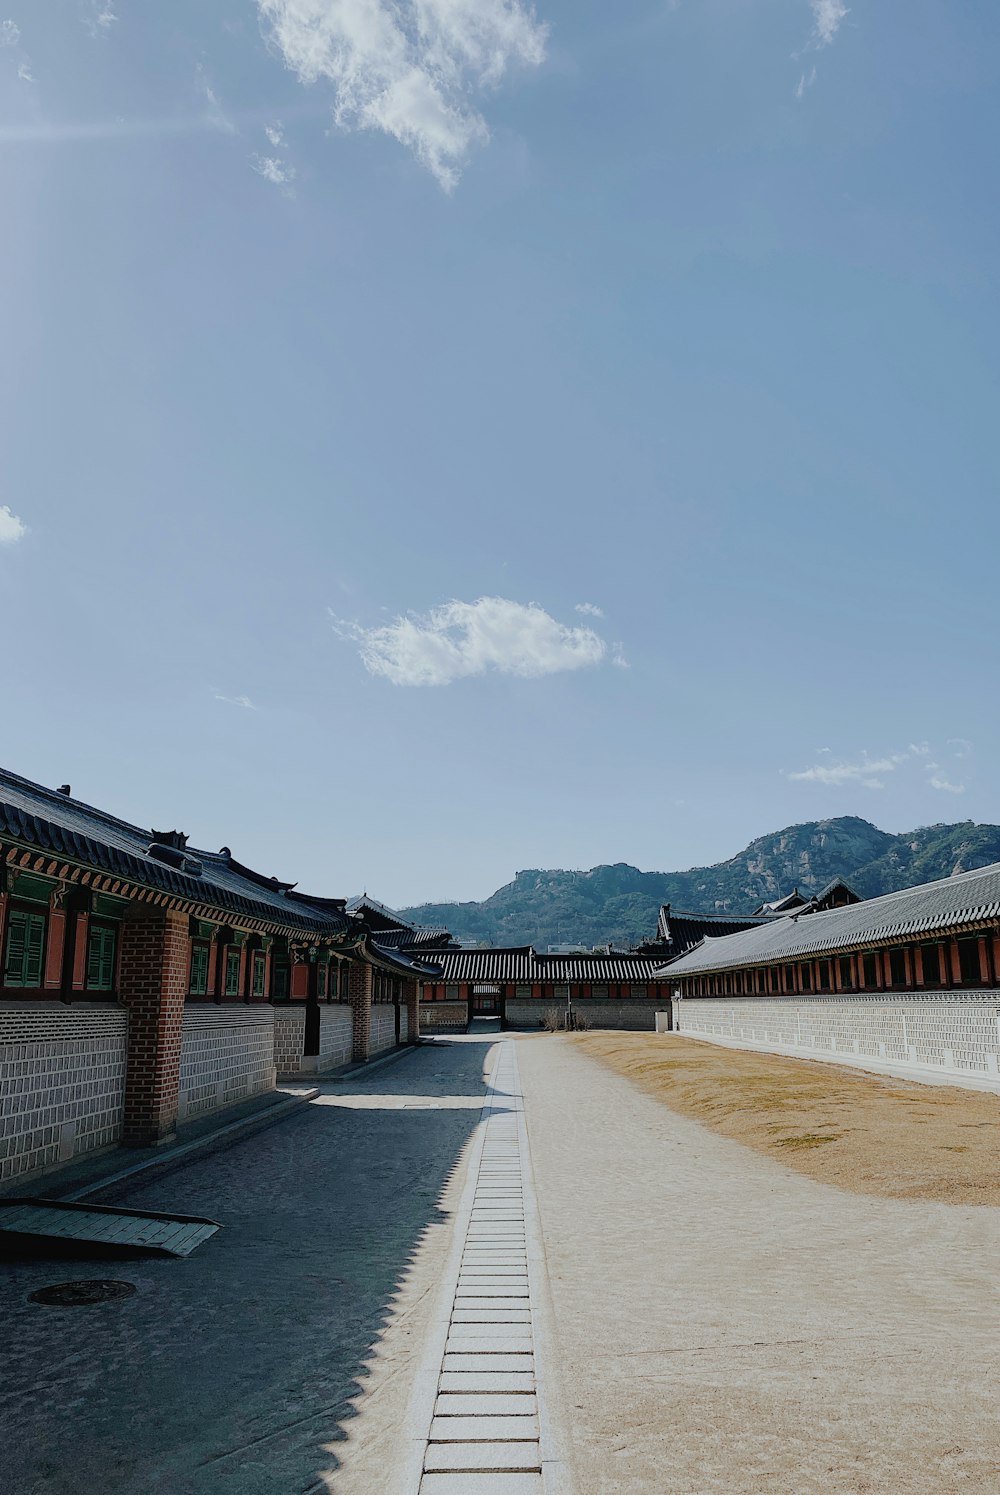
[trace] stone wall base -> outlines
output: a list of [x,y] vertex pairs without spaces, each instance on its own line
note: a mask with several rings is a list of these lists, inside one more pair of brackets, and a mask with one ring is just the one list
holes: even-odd
[[[616,1002],[587,999],[573,1001],[573,1011],[595,1028],[615,1029],[635,1031],[654,1031],[656,1011],[662,1009],[662,1001],[648,1000]],[[508,999],[505,1005],[505,1018],[508,1026],[518,1028],[536,1028],[542,1025],[547,1014],[554,1008],[564,1013],[566,1004],[548,1000]]]

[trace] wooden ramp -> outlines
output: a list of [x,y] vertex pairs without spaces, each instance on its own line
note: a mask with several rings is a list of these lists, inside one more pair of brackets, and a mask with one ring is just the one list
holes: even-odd
[[203,1218],[155,1213],[88,1204],[36,1199],[0,1200],[0,1249],[56,1247],[72,1255],[75,1246],[82,1255],[144,1253],[185,1257],[220,1228],[217,1223]]

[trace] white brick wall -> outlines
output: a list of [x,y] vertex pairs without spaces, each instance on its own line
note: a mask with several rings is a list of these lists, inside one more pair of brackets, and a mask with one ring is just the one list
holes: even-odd
[[403,1043],[407,1042],[409,1037],[409,1015],[407,1005],[403,1003],[400,1010],[400,1042]]
[[372,1005],[369,1044],[369,1057],[373,1057],[378,1053],[396,1046],[395,1021],[395,1005],[391,1003],[376,1003]]
[[19,1007],[4,1005],[0,1010],[0,1181],[49,1168],[86,1152],[119,1142],[122,1129],[128,1013],[113,1004],[73,1004],[34,1002]]
[[888,1072],[913,1073],[915,1077],[1000,1090],[1000,991],[933,993],[906,993],[796,998],[685,998],[672,1004],[679,1032],[741,1047],[827,1059]]
[[182,1034],[178,1119],[182,1121],[274,1089],[276,1076],[274,1049],[274,1009],[268,1004],[231,1005],[191,1004],[185,1009]]
[[320,1004],[320,1051],[318,1055],[304,1056],[305,1005],[299,1004],[275,1007],[275,1062],[278,1076],[321,1072],[350,1063],[352,1058],[352,1008],[347,1004],[324,1004]]
[[277,1075],[290,1075],[298,1073],[301,1069],[303,1056],[305,1013],[304,1004],[274,1007],[274,1055]]

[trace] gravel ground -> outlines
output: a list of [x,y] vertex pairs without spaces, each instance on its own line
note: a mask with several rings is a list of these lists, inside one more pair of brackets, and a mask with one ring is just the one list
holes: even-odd
[[[13,1495],[276,1495],[378,1495],[390,1489],[396,1440],[437,1279],[451,1236],[450,1214],[463,1182],[462,1155],[480,1116],[488,1040],[425,1046],[367,1079],[323,1086],[323,1094],[303,1114],[149,1184],[121,1190],[120,1204],[212,1217],[225,1227],[186,1260],[6,1261],[0,1274],[3,1349],[0,1358],[0,1407],[7,1436],[0,1441],[0,1489]],[[55,1308],[30,1304],[27,1295],[43,1285],[78,1278],[113,1278],[138,1285],[137,1297],[96,1307]]]
[[1000,1095],[875,1075],[832,1063],[743,1051],[668,1034],[594,1032],[571,1039],[586,1055],[600,1059],[675,1110],[820,1181],[853,1191],[895,1198],[935,1200],[953,1204],[1000,1205]]
[[883,1492],[887,1495],[995,1495],[1000,1486],[997,1349],[1000,1213],[996,1209],[863,1197],[818,1182],[678,1114],[584,1053],[572,1038],[548,1036],[522,1042],[518,1050],[579,1495],[844,1495],[848,1492]]

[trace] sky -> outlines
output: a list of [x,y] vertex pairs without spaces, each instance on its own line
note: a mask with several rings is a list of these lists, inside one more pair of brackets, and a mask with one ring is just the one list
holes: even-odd
[[0,1],[0,615],[3,621],[0,763],[144,825],[176,829],[315,894],[369,893],[392,905],[486,896],[522,868],[626,863],[668,871],[731,857],[754,836],[800,821],[856,813],[891,831],[962,819],[1000,821],[997,661],[998,197],[1000,9],[984,0],[618,0],[213,0]]

